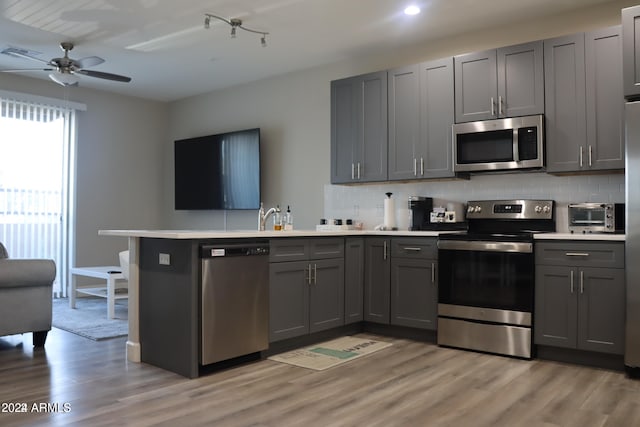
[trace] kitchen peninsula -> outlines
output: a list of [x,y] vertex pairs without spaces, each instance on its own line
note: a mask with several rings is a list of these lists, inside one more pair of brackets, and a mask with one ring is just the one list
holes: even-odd
[[[428,231],[360,231],[356,230],[336,231],[325,231],[321,232],[310,230],[276,231],[259,231],[249,230],[227,231],[205,230],[99,230],[99,236],[127,237],[129,246],[129,302],[128,323],[129,327],[126,351],[128,360],[134,362],[141,362],[139,303],[140,248],[142,239],[163,239],[169,241],[187,241],[192,242],[196,245],[203,241],[219,241],[224,242],[263,239],[286,238],[339,237],[376,235],[424,237],[437,237],[439,233]],[[198,261],[194,258],[193,263]]]
[[[374,240],[403,242],[407,246],[419,247],[415,244],[408,245],[404,242],[428,242],[430,246],[424,250],[424,254],[418,257],[429,259],[415,262],[437,262],[436,238],[443,232],[429,231],[376,231],[372,230],[316,231],[311,230],[269,231],[240,230],[234,231],[197,230],[99,230],[99,236],[128,237],[130,262],[129,281],[129,331],[126,347],[127,359],[132,362],[146,361],[140,338],[140,283],[141,265],[151,266],[152,271],[144,270],[145,280],[152,282],[148,289],[163,281],[179,283],[189,283],[188,307],[195,307],[192,313],[184,313],[190,326],[187,330],[196,330],[188,341],[192,343],[197,341],[198,301],[198,293],[193,290],[198,288],[199,260],[198,248],[201,244],[220,243],[240,243],[262,241],[270,241],[288,239],[298,242],[313,241],[320,238],[325,241]],[[624,235],[549,233],[536,234],[536,240],[593,241],[624,242]],[[169,323],[151,325],[157,329],[158,336],[163,335],[160,329],[173,327]],[[168,338],[162,336],[168,346],[182,347]],[[353,268],[352,264],[345,255],[343,264],[345,268]],[[153,299],[157,296],[150,291],[142,298]],[[140,251],[143,246],[154,250],[147,250],[142,260]],[[197,353],[197,346],[183,351]],[[389,253],[393,258],[393,247],[388,247]],[[351,280],[345,272],[345,283]],[[435,329],[434,323],[424,329]],[[418,256],[408,253],[403,258]],[[436,280],[437,290],[437,273],[432,273]],[[359,264],[358,269],[364,270],[363,266]],[[180,301],[176,301],[176,307],[180,306]],[[162,320],[169,322],[168,318]]]

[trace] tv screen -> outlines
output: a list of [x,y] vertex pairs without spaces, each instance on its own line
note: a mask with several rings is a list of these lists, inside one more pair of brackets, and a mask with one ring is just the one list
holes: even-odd
[[260,202],[260,130],[258,128],[174,141],[175,181],[175,210],[229,210],[258,209]]

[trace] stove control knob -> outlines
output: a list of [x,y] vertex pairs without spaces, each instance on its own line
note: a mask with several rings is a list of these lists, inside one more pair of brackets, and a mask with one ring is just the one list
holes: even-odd
[[482,207],[480,206],[476,206],[475,208],[475,212],[478,213],[480,213],[482,211]]
[[474,213],[475,211],[475,207],[473,206],[468,206],[467,211],[467,213]]
[[538,214],[542,212],[543,208],[541,206],[537,205],[536,205],[534,209],[535,213],[539,213]]
[[546,204],[543,208],[543,213],[548,214],[550,211],[551,210],[549,206],[547,205]]

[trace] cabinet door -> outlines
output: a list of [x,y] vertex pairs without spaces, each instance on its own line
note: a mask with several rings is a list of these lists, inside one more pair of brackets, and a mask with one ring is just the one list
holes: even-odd
[[355,153],[359,138],[359,119],[358,112],[361,108],[360,89],[357,78],[348,78],[331,82],[331,183],[344,183],[353,182],[355,177],[351,175],[355,168]]
[[535,312],[534,327],[534,340],[535,344],[569,348],[576,348],[577,342],[577,269],[570,267],[548,266],[536,266]]
[[616,26],[586,33],[585,38],[586,80],[587,130],[587,139],[586,158],[584,162],[584,168],[594,170],[624,169],[624,135],[623,128],[624,104],[622,82],[621,41],[620,27]]
[[457,123],[496,118],[497,77],[496,50],[477,52],[456,56],[454,60],[455,66],[455,119]]
[[344,259],[331,259],[329,260],[311,260],[312,273],[309,299],[310,303],[309,314],[310,318],[309,329],[311,333],[328,329],[344,325]]
[[501,48],[497,50],[497,73],[498,90],[497,113],[499,117],[510,117],[539,114],[544,114],[544,76],[543,41],[529,43]]
[[365,273],[364,306],[365,304],[364,320],[377,323],[389,324],[390,314],[390,272],[389,239],[372,238],[365,241]]
[[270,263],[270,342],[300,336],[309,333],[309,274],[309,263],[305,261],[298,261],[294,262]]
[[420,111],[420,93],[419,88],[420,68],[418,64],[388,71],[388,107],[389,145],[388,172],[390,180],[401,180],[417,178],[419,174],[419,159],[420,153],[416,153],[419,140],[420,125],[419,121]]
[[364,319],[363,313],[364,289],[364,239],[360,238],[347,238],[345,245],[345,324],[359,322]]
[[435,267],[436,262],[432,260],[425,260],[410,258],[395,258],[391,259],[391,275],[390,324],[425,329],[435,330],[437,315],[437,287]]
[[359,128],[361,129],[361,139],[356,156],[357,163],[356,168],[358,181],[366,182],[387,180],[388,139],[387,130],[387,73],[385,71],[366,75],[360,79],[359,84],[361,88],[359,95],[362,99]]
[[383,181],[387,179],[387,72],[383,71],[331,82],[331,183],[344,183],[374,181]]
[[623,9],[622,12],[623,49],[624,85],[624,96],[630,98],[637,98],[640,94],[640,5]]
[[545,114],[547,165],[547,172],[561,172],[581,170],[584,164],[585,157],[586,125],[586,105],[584,42],[584,34],[578,34],[544,41],[545,69]]
[[580,278],[579,291],[578,328],[578,348],[586,350],[617,354],[624,354],[625,302],[625,278],[623,269],[584,268],[579,270]]
[[441,178],[454,176],[452,165],[452,134],[451,127],[454,121],[454,87],[453,58],[448,58],[427,62],[420,64],[420,115],[419,120],[420,128],[418,146],[419,157],[416,168],[420,173],[420,178]]

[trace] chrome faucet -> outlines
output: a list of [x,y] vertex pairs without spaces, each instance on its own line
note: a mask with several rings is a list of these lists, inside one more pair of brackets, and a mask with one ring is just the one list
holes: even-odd
[[258,230],[261,231],[265,231],[265,225],[268,218],[273,214],[280,211],[279,207],[275,208],[271,208],[265,212],[263,205],[261,201],[260,208],[258,214]]

